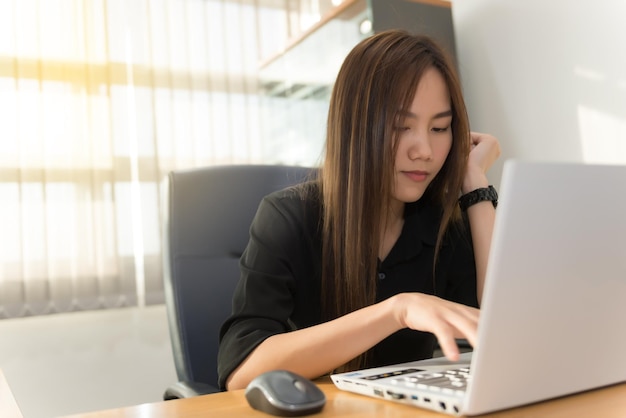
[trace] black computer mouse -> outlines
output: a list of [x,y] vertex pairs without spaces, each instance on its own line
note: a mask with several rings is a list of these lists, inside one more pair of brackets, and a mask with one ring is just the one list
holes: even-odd
[[299,416],[311,414],[321,411],[326,401],[324,393],[310,380],[293,372],[282,370],[274,370],[262,374],[253,379],[246,388],[245,395],[248,402],[252,408],[277,416]]

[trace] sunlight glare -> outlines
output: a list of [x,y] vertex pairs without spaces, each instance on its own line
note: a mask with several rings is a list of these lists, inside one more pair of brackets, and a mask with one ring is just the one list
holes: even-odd
[[583,161],[590,163],[621,164],[626,163],[626,117],[618,117],[579,104],[578,109],[578,114],[579,126],[583,156]]

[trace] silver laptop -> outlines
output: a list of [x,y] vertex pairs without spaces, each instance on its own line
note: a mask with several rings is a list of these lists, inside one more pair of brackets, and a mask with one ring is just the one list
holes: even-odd
[[332,375],[333,382],[340,389],[456,415],[475,415],[523,405],[626,381],[626,235],[626,166],[537,162],[505,161],[480,320],[477,346],[473,353],[463,354],[460,363],[451,363],[442,358]]

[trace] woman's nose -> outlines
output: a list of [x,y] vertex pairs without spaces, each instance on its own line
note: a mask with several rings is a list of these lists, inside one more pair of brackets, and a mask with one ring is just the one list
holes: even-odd
[[408,155],[411,160],[415,160],[419,159],[426,160],[430,160],[432,157],[432,149],[427,134],[416,134],[411,140],[410,146],[408,150]]

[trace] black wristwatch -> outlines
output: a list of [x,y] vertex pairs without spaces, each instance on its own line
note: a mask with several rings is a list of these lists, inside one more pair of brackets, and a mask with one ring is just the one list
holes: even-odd
[[471,206],[477,203],[484,201],[491,201],[495,209],[497,207],[498,199],[498,195],[496,189],[490,184],[487,188],[479,188],[461,196],[458,201],[459,201],[460,210],[465,211]]

